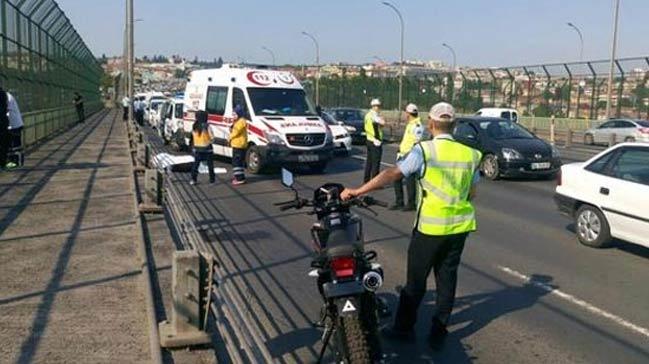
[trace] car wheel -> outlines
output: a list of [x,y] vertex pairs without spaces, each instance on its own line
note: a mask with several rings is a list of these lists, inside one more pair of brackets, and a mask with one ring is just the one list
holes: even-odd
[[500,174],[499,171],[499,164],[496,156],[492,154],[488,154],[484,156],[484,157],[481,163],[480,169],[485,177],[490,180],[497,180]]
[[595,207],[590,205],[583,205],[577,210],[575,221],[577,236],[581,244],[591,247],[598,248],[603,248],[609,245],[612,240],[608,223],[605,217],[601,211]]
[[637,140],[633,137],[630,136],[625,138],[625,142],[634,142]]
[[258,174],[262,173],[263,167],[263,162],[262,157],[260,151],[258,147],[253,145],[248,148],[246,155],[246,161],[247,167],[250,172],[254,174]]
[[589,145],[593,145],[594,143],[594,138],[592,134],[585,134],[584,137],[584,144]]

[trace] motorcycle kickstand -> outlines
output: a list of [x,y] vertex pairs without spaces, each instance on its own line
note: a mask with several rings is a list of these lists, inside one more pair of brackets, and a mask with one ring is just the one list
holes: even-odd
[[325,353],[329,343],[331,337],[334,331],[335,327],[335,321],[334,321],[329,329],[325,327],[325,335],[323,341],[323,345],[320,352],[317,362],[317,364],[321,364]]

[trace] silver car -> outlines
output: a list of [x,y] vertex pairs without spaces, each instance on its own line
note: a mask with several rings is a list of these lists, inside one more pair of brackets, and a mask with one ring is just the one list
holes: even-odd
[[619,119],[614,119],[606,122],[595,128],[591,128],[584,133],[584,143],[589,145],[596,144],[605,144],[609,142],[612,134],[615,134],[617,142],[633,142],[637,141],[642,142],[649,142],[649,121],[641,120]]

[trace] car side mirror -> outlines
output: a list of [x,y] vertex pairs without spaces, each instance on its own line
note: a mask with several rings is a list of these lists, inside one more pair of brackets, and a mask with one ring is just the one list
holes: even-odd
[[292,188],[293,188],[294,180],[293,175],[291,172],[284,168],[282,168],[282,183],[285,187]]

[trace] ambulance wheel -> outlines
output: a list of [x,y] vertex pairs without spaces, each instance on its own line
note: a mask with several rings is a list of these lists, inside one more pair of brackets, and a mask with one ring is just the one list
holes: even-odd
[[262,156],[258,147],[253,145],[248,148],[246,155],[246,161],[247,167],[250,172],[254,174],[259,174],[263,172],[263,160]]

